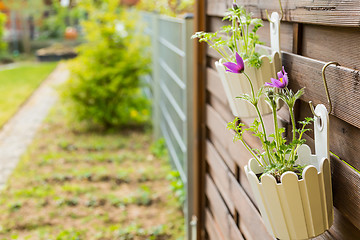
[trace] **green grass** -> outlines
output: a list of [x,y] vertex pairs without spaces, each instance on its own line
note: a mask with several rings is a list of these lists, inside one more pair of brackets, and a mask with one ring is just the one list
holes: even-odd
[[55,67],[57,63],[27,63],[24,65],[20,66],[13,69],[4,70],[0,70],[0,97],[1,95],[0,104],[0,126],[2,126],[17,110],[21,105],[31,94],[40,84],[52,71]]
[[69,128],[65,123],[67,119],[59,103],[44,123],[27,152],[22,158],[14,172],[10,178],[6,187],[0,194],[0,239],[57,240],[62,239],[93,240],[175,240],[184,239],[184,218],[181,210],[182,206],[176,193],[179,189],[174,187],[174,178],[168,176],[172,171],[164,145],[161,141],[153,145],[151,132],[138,130],[126,130],[108,133],[100,132],[85,132]]

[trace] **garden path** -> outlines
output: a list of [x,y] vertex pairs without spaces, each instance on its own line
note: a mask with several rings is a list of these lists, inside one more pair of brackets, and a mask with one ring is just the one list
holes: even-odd
[[8,178],[17,164],[22,154],[26,151],[27,147],[31,142],[37,130],[53,105],[56,101],[58,97],[54,87],[66,81],[69,75],[69,72],[66,68],[65,63],[61,63],[56,68],[23,105],[18,111],[3,127],[0,131],[0,189],[4,187]]

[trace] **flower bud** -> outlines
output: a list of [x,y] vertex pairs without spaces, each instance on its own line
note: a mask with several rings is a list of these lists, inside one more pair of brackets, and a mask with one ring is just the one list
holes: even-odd
[[239,8],[237,4],[234,2],[232,6],[234,10],[237,10]]

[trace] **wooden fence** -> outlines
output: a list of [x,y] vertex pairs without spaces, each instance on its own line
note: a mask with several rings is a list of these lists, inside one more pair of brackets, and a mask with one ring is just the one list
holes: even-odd
[[[360,147],[360,72],[356,69],[360,69],[360,0],[334,1],[319,0],[309,1],[281,0],[285,15],[281,24],[281,38],[282,62],[290,76],[290,86],[294,91],[306,86],[306,93],[296,107],[296,118],[300,120],[312,115],[307,102],[311,100],[316,104],[322,103],[327,105],[327,100],[321,77],[321,69],[327,61],[338,61],[341,67],[329,66],[326,71],[327,80],[333,107],[330,119],[330,143],[335,221],[330,230],[315,239],[360,239],[360,161],[359,157]],[[241,144],[232,142],[233,134],[226,129],[226,123],[233,119],[224,91],[214,65],[219,56],[212,50],[201,44],[196,44],[195,73],[196,79],[193,86],[196,101],[194,105],[196,138],[194,140],[195,147],[194,158],[195,185],[194,192],[195,211],[198,218],[198,239],[228,240],[247,239],[271,239],[262,221],[243,168],[251,156]],[[198,0],[196,4],[195,24],[196,30],[215,31],[224,24],[221,20],[227,8],[231,6],[233,0]],[[265,10],[280,12],[278,0],[236,1],[253,12],[255,17],[264,19],[264,26],[259,32],[262,41],[269,45],[269,24],[266,20]],[[246,135],[245,140],[251,147],[259,148],[260,144],[252,135]],[[285,127],[289,126],[289,118],[286,110],[278,113]],[[306,135],[307,143],[313,148],[313,136],[311,132]],[[246,124],[252,123],[252,119],[240,119]],[[268,124],[272,124],[271,117],[265,117]]]

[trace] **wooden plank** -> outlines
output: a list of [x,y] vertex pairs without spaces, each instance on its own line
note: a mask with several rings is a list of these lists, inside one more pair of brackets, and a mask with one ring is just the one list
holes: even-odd
[[[358,71],[342,67],[329,66],[326,71],[326,76],[331,98],[333,105],[333,115],[359,128],[360,128],[360,77],[360,72]],[[322,81],[321,70],[325,63],[323,62],[293,54],[283,52],[283,63],[290,77],[290,81],[289,86],[296,91],[302,87],[306,87],[306,93],[302,99],[306,101],[312,100],[315,104],[322,103],[326,104],[327,102],[326,96]],[[212,54],[214,53],[208,50],[208,54]]]
[[210,131],[209,134],[208,138],[213,144],[213,145],[217,152],[221,157],[222,158],[229,169],[235,176],[236,174],[237,166],[235,161],[233,160],[228,151],[228,150],[223,147],[217,139],[218,138],[214,137],[212,133]]
[[315,240],[334,240],[334,238],[330,233],[326,231],[327,232],[325,232],[322,234],[314,238],[311,239]]
[[[330,136],[329,140],[330,150],[355,168],[360,170],[360,162],[358,158],[358,154],[360,151],[360,141],[354,141],[354,139],[360,139],[360,129],[350,124],[345,122],[338,118],[334,116],[330,116]],[[298,115],[298,120],[302,120],[306,117],[313,117],[307,102],[299,101],[299,109],[301,109]],[[313,139],[313,131],[306,133]],[[313,129],[313,125],[309,126]]]
[[331,159],[332,174],[333,190],[333,194],[334,206],[356,227],[360,230],[360,174],[351,168],[343,162],[337,158],[332,156]]
[[230,225],[231,223],[230,232],[230,236],[231,238],[229,239],[239,240],[243,240],[244,238],[238,227],[235,222],[234,219],[233,219],[229,216],[228,215],[229,221]]
[[[359,1],[355,0],[341,1],[313,0],[314,1],[300,0],[288,0],[286,1],[282,0],[282,5],[284,12],[283,20],[285,21],[316,24],[325,25],[358,27],[360,20],[360,6]],[[280,13],[280,8],[278,0],[260,0],[256,1],[244,0],[239,0],[236,2],[240,5],[245,6],[247,10],[252,11],[255,17],[267,20],[265,10],[267,9],[270,15],[274,10]],[[207,15],[222,17],[228,8],[231,7],[232,1],[222,0],[208,0],[206,9]]]
[[[241,143],[236,143],[230,142],[228,146],[229,146],[229,153],[235,154],[236,155],[232,155],[232,161],[239,163],[239,162],[243,165],[239,165],[239,180],[243,188],[248,195],[252,201],[255,201],[248,180],[244,171],[244,166],[250,158],[251,156],[243,146]],[[211,132],[209,134],[209,138],[215,147],[216,148],[224,148],[218,141],[216,136]]]
[[219,229],[218,225],[215,222],[209,210],[210,209],[205,209],[205,224],[206,230],[208,234],[209,239],[212,240],[225,240]]
[[206,86],[208,91],[216,97],[225,107],[229,108],[228,102],[226,96],[225,91],[222,84],[219,76],[216,70],[215,70],[211,68],[207,68],[207,84]]
[[230,173],[229,169],[228,168],[210,141],[207,141],[206,146],[206,158],[209,165],[209,167],[208,171],[212,177],[213,180],[215,184],[216,185],[232,215],[235,216],[235,210],[234,205],[230,198],[230,188],[228,178],[228,173]]
[[[232,229],[236,226],[237,225],[230,222],[234,220],[229,213],[227,208],[220,195],[213,181],[209,175],[207,173],[206,178],[206,195],[209,201],[209,207],[211,210],[213,214],[215,222],[217,223],[224,237],[224,239],[228,239],[241,240],[242,238],[243,237],[237,238],[230,238],[233,236],[232,234],[237,232],[236,229]],[[241,236],[241,234],[235,234],[235,236]]]
[[[333,115],[359,128],[360,128],[360,72],[356,70],[352,70],[344,67],[336,67],[332,65],[326,69],[326,77],[333,106]],[[321,61],[316,60],[285,52],[283,52],[282,57],[284,66],[290,77],[289,87],[295,90],[295,91],[303,87],[306,87],[306,93],[302,99],[306,101],[312,100],[315,104],[322,103],[327,103],[327,99],[322,81],[321,70],[325,63]],[[210,48],[207,54],[213,57],[218,56]]]
[[[228,149],[230,154],[237,163],[242,167],[246,165],[248,160],[250,159],[251,155],[249,154],[245,148],[241,148],[242,143],[238,142],[234,143],[237,145],[232,144],[232,140],[234,135],[234,132],[227,129],[226,128],[227,123],[211,105],[207,105],[206,109],[207,119],[207,126],[216,137],[221,144],[225,149]],[[254,148],[261,148],[260,141],[249,133],[244,133],[244,137],[249,145]],[[246,151],[237,151],[232,147],[240,147],[241,150],[245,149]],[[244,159],[240,157],[244,155]],[[242,155],[235,155],[240,154]],[[247,160],[243,160],[246,159],[247,157]]]
[[[205,44],[194,41],[194,54],[193,89],[194,98],[193,113],[193,122],[188,124],[193,124],[193,130],[195,135],[194,139],[193,162],[192,160],[193,176],[192,175],[193,183],[193,190],[191,194],[193,197],[192,204],[193,202],[193,211],[198,220],[197,225],[197,239],[205,239],[205,164],[204,162],[206,129],[205,128],[205,107],[206,97],[205,99],[206,92],[205,88],[206,74],[205,70],[206,66],[206,48]],[[194,4],[194,30],[197,31],[206,30],[206,25],[205,0],[197,0]]]
[[334,223],[332,227],[330,228],[329,232],[334,238],[335,239],[360,239],[360,229],[356,228],[347,218],[343,216],[337,208],[334,208]]
[[[360,71],[342,67],[335,67],[334,65],[330,65],[326,70],[326,77],[331,99],[333,106],[332,115],[358,128],[360,128]],[[290,77],[289,87],[295,91],[306,86],[306,92],[301,100],[308,101],[312,100],[316,104],[322,103],[326,104],[327,100],[322,80],[321,72],[322,68],[325,64],[324,62],[301,56],[285,52],[282,52],[282,58],[283,64]],[[216,57],[214,52],[209,49],[207,53],[212,57]]]
[[302,55],[322,61],[326,62],[329,61],[337,61],[343,66],[354,69],[360,69],[360,47],[360,28],[355,29],[353,28],[345,28],[324,26],[310,25],[304,25],[303,34],[303,50]]
[[231,189],[230,192],[232,193],[231,197],[239,214],[239,221],[240,229],[247,240],[248,239],[255,239],[253,240],[262,239],[274,239],[268,233],[259,213],[240,185],[236,180],[234,176],[229,174],[230,185]]
[[[358,71],[342,67],[336,67],[332,65],[326,69],[326,77],[332,103],[333,103],[333,115],[359,128],[360,128],[360,72]],[[302,99],[306,101],[312,100],[316,104],[322,103],[326,104],[327,100],[321,76],[321,70],[325,63],[320,61],[297,55],[283,52],[282,56],[283,64],[290,77],[289,87],[295,91],[306,86],[306,92]]]
[[[302,53],[302,49],[303,31],[303,24],[299,23],[294,23],[293,26],[293,44],[292,53],[301,55]],[[283,49],[286,51],[288,50]],[[290,52],[289,50],[288,52]]]

